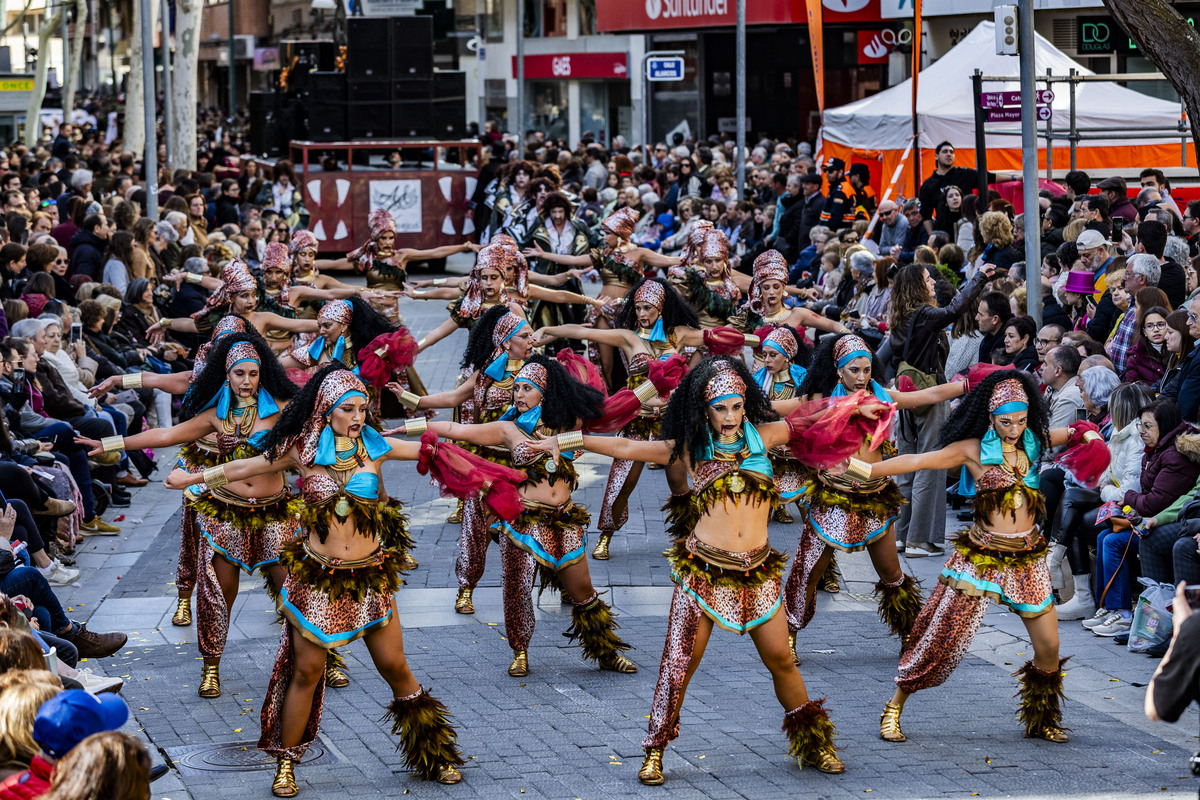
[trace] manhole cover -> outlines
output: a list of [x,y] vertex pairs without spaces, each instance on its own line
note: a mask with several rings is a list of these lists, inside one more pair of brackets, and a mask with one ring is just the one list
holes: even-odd
[[[257,748],[257,741],[187,746],[167,749],[166,753],[182,774],[200,774],[231,771],[240,772],[273,770],[276,763],[274,758]],[[308,748],[304,761],[305,766],[334,763],[339,760],[319,739]]]

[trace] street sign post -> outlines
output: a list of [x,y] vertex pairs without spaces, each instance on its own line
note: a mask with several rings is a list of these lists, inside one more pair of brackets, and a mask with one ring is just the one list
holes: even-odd
[[646,59],[646,80],[653,82],[682,81],[684,74],[684,58],[676,56],[651,56]]
[[[1022,120],[1021,107],[985,107],[987,122],[1018,122]],[[1051,119],[1053,114],[1051,106],[1046,105],[1038,105],[1036,109],[1036,120],[1045,122]]]
[[[981,94],[981,106],[985,109],[995,109],[1011,107],[1019,107],[1021,103],[1021,92],[1004,91],[1006,92],[986,92]],[[1036,105],[1050,105],[1054,99],[1054,92],[1048,89],[1044,89],[1036,91]]]

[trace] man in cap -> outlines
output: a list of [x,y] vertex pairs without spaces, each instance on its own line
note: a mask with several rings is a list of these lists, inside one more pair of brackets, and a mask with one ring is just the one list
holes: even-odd
[[870,170],[867,164],[858,163],[851,166],[847,174],[849,182],[854,190],[853,204],[856,219],[863,219],[870,220],[878,205],[875,190],[869,185],[870,177]]
[[1127,195],[1127,185],[1124,177],[1114,176],[1105,179],[1098,184],[1099,192],[1109,201],[1109,218],[1122,218],[1126,224],[1137,222],[1139,218],[1137,210]]
[[123,699],[113,694],[92,695],[82,690],[67,690],[51,698],[41,705],[35,718],[32,738],[40,746],[40,752],[33,758],[29,769],[9,776],[0,786],[0,798],[34,798],[49,792],[52,773],[57,762],[82,741],[93,734],[119,729],[128,720],[128,708]]
[[845,180],[845,162],[839,158],[829,157],[823,168],[828,185],[828,189],[823,210],[820,216],[820,223],[835,232],[842,228],[851,226],[855,220],[855,215],[853,199],[855,191],[849,181]]

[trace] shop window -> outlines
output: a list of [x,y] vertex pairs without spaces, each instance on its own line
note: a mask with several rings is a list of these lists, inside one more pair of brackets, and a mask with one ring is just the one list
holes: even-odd
[[568,131],[567,81],[528,81],[527,102],[527,127],[534,129],[545,131],[547,138],[567,138]]
[[543,4],[544,0],[517,0],[524,3],[524,26],[526,38],[541,38],[543,29]]
[[503,28],[503,0],[486,0],[485,10],[486,16],[486,37],[488,42],[499,42],[503,40],[504,33]]
[[580,91],[580,129],[583,134],[590,132],[594,135],[595,141],[607,143],[609,139],[607,87],[605,83],[596,81],[581,81],[579,85]]
[[542,35],[546,37],[561,37],[566,36],[567,20],[566,0],[542,0],[542,16],[543,22]]
[[596,35],[596,0],[579,0],[579,36],[589,36]]

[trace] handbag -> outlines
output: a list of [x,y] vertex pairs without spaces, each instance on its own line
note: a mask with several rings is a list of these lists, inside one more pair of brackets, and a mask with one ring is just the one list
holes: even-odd
[[[906,340],[902,359],[896,372],[897,381],[902,376],[907,376],[920,391],[938,385],[936,374],[926,372],[915,366],[910,359],[909,351],[912,345],[913,332],[919,312],[912,315],[908,327],[908,336]],[[932,409],[934,404],[926,404],[908,409],[914,415],[923,417]],[[927,341],[916,359],[922,363],[929,346],[929,339]]]

